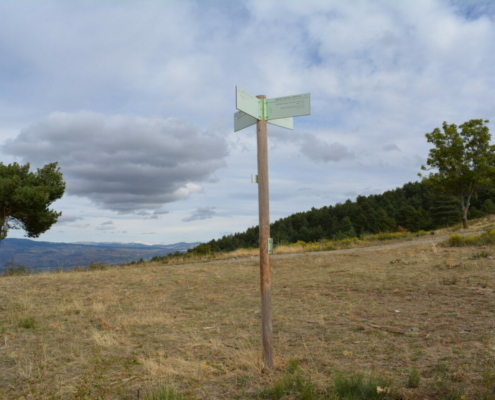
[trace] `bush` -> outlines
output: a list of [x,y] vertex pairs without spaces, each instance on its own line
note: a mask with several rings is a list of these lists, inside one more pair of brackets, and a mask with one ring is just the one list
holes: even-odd
[[388,233],[381,233],[375,234],[370,237],[370,239],[375,240],[381,240],[379,241],[386,240],[398,239],[402,238],[407,237],[407,232],[390,232]]
[[23,265],[17,264],[15,264],[13,257],[12,260],[8,262],[4,268],[2,275],[5,276],[17,276],[28,275],[32,273],[32,271]]
[[408,378],[407,387],[410,388],[418,388],[420,383],[421,377],[418,369],[414,368],[410,371]]
[[89,271],[106,270],[107,268],[103,263],[99,262],[90,262],[87,269]]
[[474,259],[487,258],[491,257],[491,253],[490,253],[485,250],[483,250],[473,254],[472,257]]
[[491,231],[484,233],[481,235],[475,235],[464,237],[458,234],[454,234],[450,236],[446,244],[451,247],[476,246],[481,246],[495,243],[495,230],[491,230]]
[[211,245],[205,244],[201,244],[192,249],[190,249],[186,252],[189,254],[200,255],[198,256],[208,255],[212,253],[212,250]]
[[279,380],[274,383],[273,387],[265,390],[260,393],[261,398],[278,400],[279,399],[289,399],[314,400],[325,399],[324,395],[317,390],[309,377],[307,378],[303,377],[300,373],[297,361],[291,360],[289,363],[286,374],[282,376]]
[[452,234],[454,235],[450,235],[448,239],[448,245],[452,247],[458,247],[462,246],[464,242],[464,238],[461,235],[457,234]]
[[339,399],[352,400],[359,400],[390,399],[395,398],[391,392],[391,383],[392,382],[381,376],[373,375],[366,375],[362,373],[352,373],[344,374],[337,371],[334,381],[334,390]]
[[19,320],[18,325],[23,328],[28,329],[34,329],[36,325],[36,321],[34,317],[27,317]]

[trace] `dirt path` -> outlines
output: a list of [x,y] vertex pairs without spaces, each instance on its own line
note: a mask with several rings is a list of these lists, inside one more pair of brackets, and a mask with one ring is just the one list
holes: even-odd
[[[385,244],[373,245],[366,247],[362,247],[345,249],[324,251],[308,252],[299,253],[277,254],[271,256],[276,259],[280,259],[302,255],[306,256],[311,255],[336,254],[343,254],[359,252],[373,252],[379,250],[385,250],[403,247],[419,246],[427,244],[436,244],[447,240],[452,233],[446,233],[448,234],[434,235],[430,235],[409,240],[407,240]],[[484,231],[471,231],[467,232],[459,232],[460,235],[467,236],[484,233]]]

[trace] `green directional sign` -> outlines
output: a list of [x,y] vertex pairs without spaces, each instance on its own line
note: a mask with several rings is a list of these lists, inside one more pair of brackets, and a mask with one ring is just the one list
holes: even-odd
[[267,123],[289,129],[293,129],[293,117],[301,116],[310,114],[310,93],[270,99],[259,99],[236,86],[236,108],[240,111],[234,114],[234,132],[238,131],[255,124],[259,120],[267,120]]
[[257,124],[255,123],[259,120],[242,111],[237,111],[239,112],[234,113],[234,132],[236,132],[252,125]]
[[291,117],[288,118],[276,119],[267,120],[268,123],[285,128],[289,129],[293,129],[293,118]]
[[247,92],[236,86],[236,108],[241,111],[255,118],[260,120],[262,119],[261,110],[261,100],[252,95]]
[[310,114],[310,94],[303,94],[290,96],[271,99],[267,99],[266,119],[270,120],[301,116]]

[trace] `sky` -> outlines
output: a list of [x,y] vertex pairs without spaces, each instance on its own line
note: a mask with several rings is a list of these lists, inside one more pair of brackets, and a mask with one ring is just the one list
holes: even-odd
[[[268,126],[271,222],[291,214],[356,199],[357,195],[379,194],[419,179],[420,166],[425,163],[430,147],[424,135],[446,122],[459,125],[471,119],[488,119],[491,132],[495,133],[495,2],[479,0],[365,1],[232,0],[170,1],[45,1],[1,0],[0,11],[0,163],[31,163],[32,170],[57,161],[67,186],[65,195],[50,207],[63,213],[58,222],[36,240],[55,242],[136,242],[155,244],[208,241],[258,225],[257,185],[251,182],[251,175],[257,173],[256,136],[255,125],[234,133],[235,87],[269,98],[311,93],[311,115],[294,118],[294,130]],[[9,237],[24,237],[25,231],[10,231]]]

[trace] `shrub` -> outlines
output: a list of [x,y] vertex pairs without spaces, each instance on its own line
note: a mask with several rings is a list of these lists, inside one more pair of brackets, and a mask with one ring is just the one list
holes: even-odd
[[409,373],[407,385],[408,388],[418,388],[419,386],[421,377],[418,369],[414,368],[409,372]]
[[4,268],[2,275],[5,276],[15,276],[28,275],[32,273],[32,271],[23,265],[17,264],[16,265],[13,257],[12,260],[8,262]]
[[309,377],[307,378],[302,376],[298,366],[298,362],[292,359],[289,363],[286,374],[273,384],[273,387],[265,390],[260,393],[261,398],[278,400],[279,399],[286,399],[317,400],[326,398],[317,389]]
[[108,268],[100,262],[90,262],[87,269],[89,271],[105,270]]
[[452,247],[473,246],[481,246],[495,243],[495,230],[491,230],[491,231],[484,233],[481,235],[475,235],[464,237],[458,234],[454,234],[450,236],[447,242],[447,245]]
[[464,238],[461,235],[457,234],[452,234],[454,235],[450,235],[448,239],[448,245],[452,247],[458,247],[462,246],[464,242]]
[[478,252],[473,254],[472,257],[474,259],[486,258],[491,257],[491,253],[488,252],[484,250]]
[[34,317],[27,317],[19,320],[18,325],[23,328],[28,329],[34,329],[36,325],[36,321]]
[[351,373],[345,374],[337,372],[334,379],[334,390],[339,399],[352,400],[368,400],[394,398],[390,388],[392,382],[383,377],[370,374],[369,376],[362,373]]
[[407,237],[407,232],[390,232],[386,233],[380,233],[372,235],[371,238],[373,240],[387,240],[398,239],[402,238]]
[[196,255],[208,255],[212,253],[212,250],[211,245],[205,244],[200,244],[194,248],[187,251],[188,254],[192,253]]

